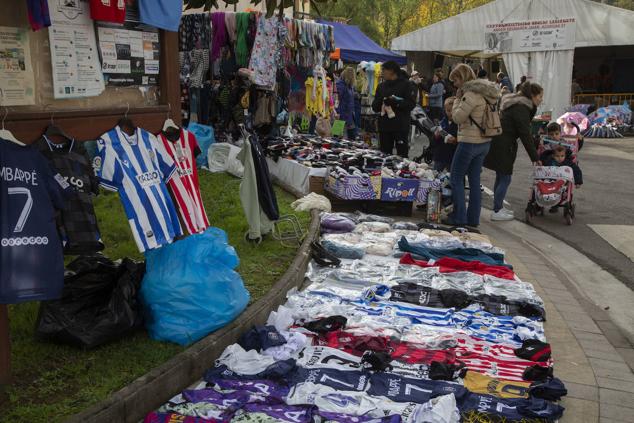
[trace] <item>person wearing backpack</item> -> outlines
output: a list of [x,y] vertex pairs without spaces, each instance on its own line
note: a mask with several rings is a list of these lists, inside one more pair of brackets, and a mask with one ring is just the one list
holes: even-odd
[[491,220],[496,221],[514,220],[513,212],[503,207],[504,200],[510,183],[518,150],[517,139],[520,139],[525,149],[534,165],[540,165],[537,150],[531,132],[531,122],[535,115],[538,107],[543,99],[543,89],[538,83],[526,82],[520,86],[520,92],[502,97],[500,109],[501,116],[502,134],[493,138],[490,150],[484,162],[485,167],[496,172],[496,178],[494,186],[494,208]]
[[[472,68],[465,64],[459,64],[452,71],[449,78],[457,90],[456,97],[452,110],[453,121],[458,125],[457,147],[453,159],[451,167],[451,184],[454,210],[450,216],[447,223],[457,225],[467,225],[475,227],[479,225],[481,202],[480,178],[483,162],[489,150],[492,136],[501,133],[497,104],[499,97],[499,91],[493,82],[477,78]],[[466,206],[465,193],[465,176],[469,179],[470,192],[468,210]]]

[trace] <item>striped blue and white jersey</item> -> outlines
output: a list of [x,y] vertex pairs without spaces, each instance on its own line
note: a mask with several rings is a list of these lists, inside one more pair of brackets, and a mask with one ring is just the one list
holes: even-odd
[[174,237],[182,234],[177,212],[165,184],[172,178],[177,169],[173,160],[156,137],[143,129],[137,128],[134,135],[130,136],[125,133],[118,126],[101,136],[97,143],[97,154],[94,165],[101,184],[104,188],[118,192],[129,222],[136,243],[141,252],[171,243]]

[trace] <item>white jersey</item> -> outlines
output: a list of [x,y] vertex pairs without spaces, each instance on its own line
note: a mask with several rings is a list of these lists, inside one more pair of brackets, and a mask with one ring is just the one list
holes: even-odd
[[[302,352],[302,356],[297,359],[297,364],[307,369],[320,368],[327,368],[345,371],[356,370],[362,370],[364,367],[361,362],[361,358],[334,348],[323,346],[308,346]],[[429,366],[422,364],[409,364],[393,360],[391,363],[392,368],[387,370],[386,373],[391,373],[403,376],[424,379],[429,379]]]
[[406,403],[397,403],[386,398],[369,396],[364,392],[342,391],[326,386],[307,382],[299,384],[292,388],[286,400],[288,405],[316,405],[321,411],[376,418],[381,418],[394,415],[400,415],[404,423],[457,423],[459,419],[455,398],[453,394],[436,398],[424,404]]

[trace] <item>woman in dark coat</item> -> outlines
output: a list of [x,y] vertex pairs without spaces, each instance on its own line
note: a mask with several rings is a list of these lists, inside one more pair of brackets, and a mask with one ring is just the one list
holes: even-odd
[[491,219],[495,221],[513,220],[513,212],[504,208],[503,204],[511,179],[518,149],[518,139],[520,139],[532,162],[538,166],[539,158],[530,130],[532,120],[535,115],[537,108],[543,100],[543,89],[539,84],[527,82],[520,87],[520,92],[503,96],[501,101],[500,114],[503,133],[492,140],[490,151],[485,159],[484,166],[496,172],[496,178],[494,188],[494,212]]

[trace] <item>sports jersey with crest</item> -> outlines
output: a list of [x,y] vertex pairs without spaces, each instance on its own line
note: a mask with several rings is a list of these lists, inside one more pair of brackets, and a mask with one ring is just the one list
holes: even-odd
[[64,263],[62,247],[55,223],[55,212],[64,208],[68,199],[76,193],[67,181],[58,173],[54,173],[46,159],[33,146],[22,146],[0,138],[0,304],[11,304],[29,301],[49,300],[59,298],[62,292],[64,276]]
[[201,232],[210,226],[200,192],[198,176],[195,157],[200,151],[196,138],[191,132],[181,129],[177,139],[172,139],[169,134],[160,133],[158,137],[166,151],[174,161],[176,166],[178,175],[170,180],[168,185],[171,189],[183,222],[188,233],[193,234]]
[[155,136],[140,128],[136,128],[135,133],[131,136],[125,133],[118,126],[101,136],[97,143],[97,154],[94,165],[101,184],[104,188],[118,192],[129,222],[135,242],[141,252],[159,247],[172,242],[175,237],[182,234],[177,212],[166,186],[176,173],[177,169],[173,160]]

